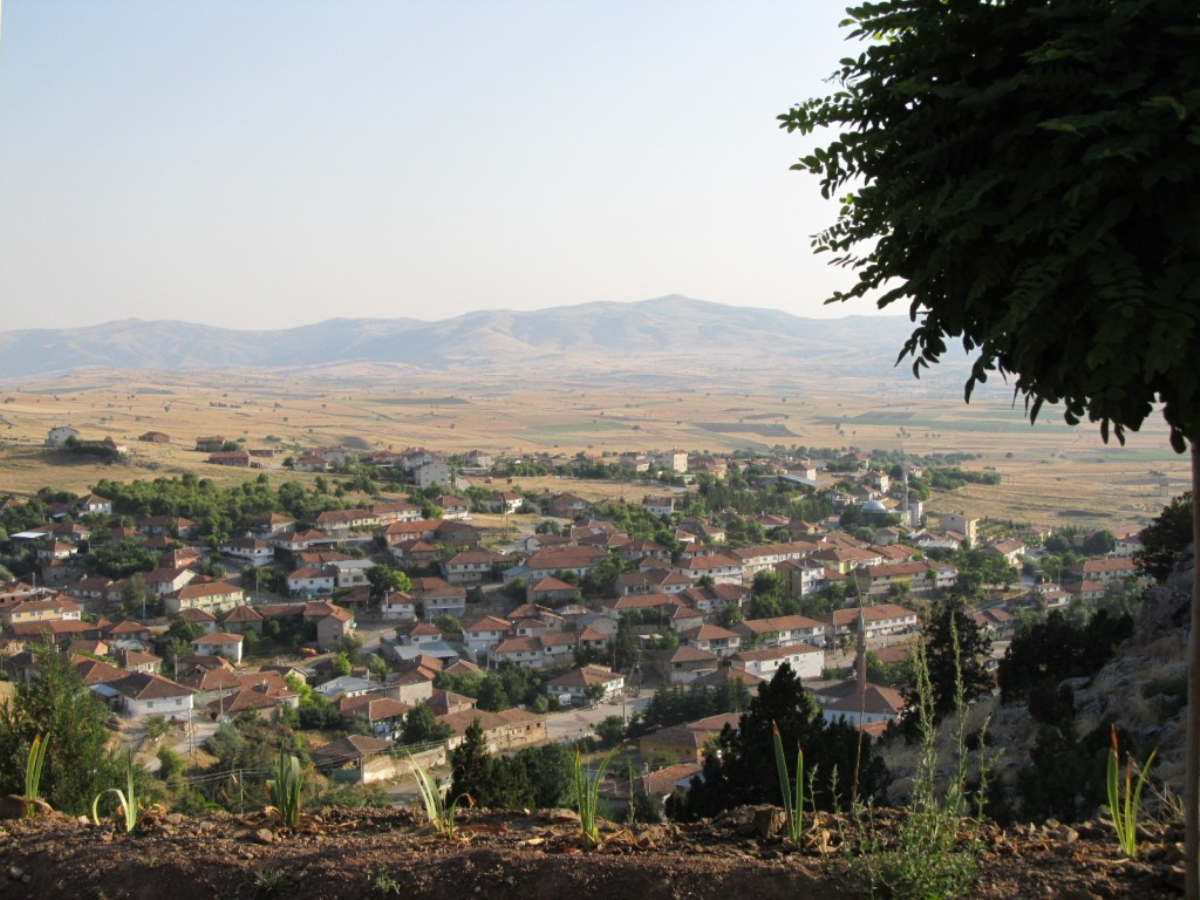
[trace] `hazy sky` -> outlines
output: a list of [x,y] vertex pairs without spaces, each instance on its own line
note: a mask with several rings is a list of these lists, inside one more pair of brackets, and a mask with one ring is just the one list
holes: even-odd
[[809,236],[831,221],[837,210],[820,199],[816,178],[788,171],[806,144],[778,129],[775,117],[794,102],[826,91],[822,81],[850,51],[837,24],[847,3],[830,0],[217,0],[0,0],[0,329],[81,325],[128,317],[177,319],[238,327],[278,328],[340,316],[442,318],[481,308],[530,309],[594,301],[635,301],[676,293],[720,303],[781,308],[800,315],[869,313],[872,306],[826,308],[823,298],[848,276],[809,252]]

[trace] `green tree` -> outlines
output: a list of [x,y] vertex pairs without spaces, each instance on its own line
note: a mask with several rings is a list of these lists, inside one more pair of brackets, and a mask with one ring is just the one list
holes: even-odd
[[1193,540],[1193,498],[1190,492],[1172,500],[1154,521],[1144,528],[1141,535],[1142,547],[1135,555],[1135,561],[1140,569],[1160,582],[1165,581],[1171,573],[1183,552]]
[[390,592],[408,592],[411,588],[411,581],[408,575],[381,563],[367,570],[367,579],[371,586],[371,597],[376,600],[381,600]]
[[421,744],[444,740],[451,736],[452,730],[448,724],[436,722],[436,717],[428,704],[420,702],[406,714],[401,734],[402,744]]
[[615,671],[629,671],[637,664],[640,658],[640,649],[637,638],[633,631],[631,620],[626,616],[622,616],[618,623],[617,632],[610,644],[610,650],[614,663]]
[[452,780],[450,788],[450,798],[456,798],[464,794],[470,796],[477,805],[483,805],[483,799],[487,791],[490,775],[490,756],[479,720],[475,719],[464,733],[464,739],[449,756],[452,769]]
[[503,683],[499,677],[489,674],[480,681],[477,690],[477,705],[481,710],[489,712],[500,712],[511,708],[512,704],[510,697],[506,692]]
[[821,809],[848,808],[854,787],[863,801],[881,801],[890,778],[882,759],[873,752],[871,739],[842,721],[828,726],[811,693],[802,687],[791,667],[784,663],[769,682],[761,684],[746,713],[741,716],[737,730],[727,726],[715,740],[716,746],[705,757],[703,778],[694,779],[683,804],[675,813],[686,819],[713,815],[719,810],[745,804],[779,802],[779,781],[774,759],[773,728],[777,723],[786,748],[803,747],[807,773],[815,773],[810,797]]
[[157,614],[161,611],[161,603],[151,590],[148,585],[143,574],[139,571],[131,574],[122,590],[121,610],[125,615],[142,619]]
[[[806,133],[830,127],[841,133],[793,166],[819,175],[824,196],[846,195],[837,221],[813,240],[856,277],[834,300],[876,296],[879,307],[905,303],[917,326],[904,347],[916,370],[940,360],[954,340],[974,357],[965,394],[994,373],[1011,378],[1033,419],[1045,403],[1062,403],[1068,423],[1089,419],[1121,439],[1161,408],[1177,452],[1190,448],[1193,462],[1193,541],[1200,547],[1200,387],[1195,371],[1200,271],[1200,155],[1196,151],[1200,96],[1200,25],[1193,0],[1058,0],[1054,3],[930,2],[887,0],[850,9],[851,36],[871,44],[841,61],[835,94],[800,104],[780,117],[784,129]],[[1189,705],[1185,789],[1187,898],[1200,900],[1200,703]],[[1189,694],[1200,697],[1200,641],[1190,642]],[[1194,572],[1191,632],[1200,635],[1200,566]]]
[[[983,665],[990,653],[991,641],[966,609],[960,598],[952,597],[939,603],[923,627],[930,683],[932,690],[934,715],[938,721],[955,710],[957,683],[961,673],[963,702],[968,703],[991,692],[994,681]],[[916,710],[919,706],[914,699],[910,699],[909,710]],[[918,717],[913,713],[908,719],[914,720]]]
[[345,652],[340,652],[335,657],[331,666],[331,674],[335,677],[345,677],[351,675],[353,668],[349,654]]
[[14,697],[0,706],[0,792],[24,794],[24,769],[27,749],[37,734],[49,736],[41,783],[41,795],[57,810],[77,815],[88,812],[94,797],[102,790],[116,783],[117,766],[108,745],[109,733],[104,725],[106,710],[88,689],[67,656],[45,647],[37,651],[39,672],[38,677],[18,683]]
[[606,717],[595,727],[595,732],[603,747],[608,748],[616,746],[624,739],[626,731],[625,724],[621,716],[611,715]]
[[1115,536],[1110,530],[1102,529],[1088,536],[1084,541],[1081,548],[1082,554],[1090,556],[1098,556],[1110,553],[1115,550],[1116,544]]

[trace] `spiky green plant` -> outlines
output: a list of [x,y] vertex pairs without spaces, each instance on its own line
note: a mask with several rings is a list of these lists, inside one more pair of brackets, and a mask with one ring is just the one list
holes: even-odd
[[262,900],[272,900],[282,895],[288,884],[288,876],[283,870],[266,868],[256,871],[254,878],[255,895]]
[[457,832],[456,819],[456,812],[460,801],[464,800],[470,805],[474,804],[472,798],[466,793],[461,794],[448,803],[433,775],[417,763],[410,753],[406,753],[415,776],[427,820],[436,833],[446,838],[454,838]]
[[127,752],[125,764],[126,780],[126,786],[124,790],[120,788],[109,788],[97,794],[93,801],[92,808],[92,820],[95,825],[100,825],[98,808],[100,800],[108,793],[114,794],[118,802],[119,823],[123,826],[125,832],[130,833],[137,827],[139,811],[137,803],[135,777],[135,769],[132,754]]
[[1115,726],[1111,730],[1111,746],[1108,759],[1107,778],[1108,807],[1122,852],[1131,859],[1138,857],[1137,828],[1142,790],[1146,782],[1148,771],[1153,762],[1157,751],[1151,752],[1144,765],[1140,767],[1136,784],[1133,784],[1133,763],[1131,758],[1127,758],[1123,793],[1118,776],[1120,767],[1118,739]]
[[597,817],[599,805],[599,786],[606,770],[620,746],[611,749],[601,762],[593,777],[589,777],[583,766],[581,752],[576,749],[573,771],[573,783],[576,806],[580,819],[581,834],[586,842],[598,845],[600,838]]
[[282,825],[292,828],[298,827],[300,816],[301,796],[304,783],[304,779],[299,759],[295,756],[288,756],[281,745],[278,758],[274,765],[274,777],[266,781],[266,787],[270,803],[269,811],[276,815]]
[[25,818],[33,818],[36,812],[36,803],[39,798],[40,785],[45,757],[49,741],[49,735],[39,735],[34,737],[27,754],[25,769],[25,793],[24,798],[26,802]]
[[789,771],[781,734],[777,723],[772,722],[775,757],[786,820],[788,839],[795,845],[800,845],[803,829],[803,752],[801,746],[797,745],[796,775],[794,789],[790,783]]

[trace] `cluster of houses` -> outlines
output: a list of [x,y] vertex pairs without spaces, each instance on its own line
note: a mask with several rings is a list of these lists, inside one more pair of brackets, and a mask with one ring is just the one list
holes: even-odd
[[[246,637],[279,622],[314,622],[316,649],[333,650],[355,628],[355,615],[368,607],[400,627],[380,645],[393,670],[387,681],[335,678],[317,686],[348,719],[365,719],[370,733],[332,744],[323,758],[347,764],[361,778],[385,777],[382,759],[415,704],[425,703],[454,731],[453,743],[477,717],[494,748],[518,747],[545,739],[545,719],[520,710],[484,714],[470,699],[433,688],[438,672],[462,673],[509,664],[536,670],[564,670],[546,683],[547,694],[571,704],[621,696],[631,676],[600,665],[624,619],[647,648],[644,665],[666,683],[714,685],[733,677],[753,687],[787,664],[807,683],[821,679],[827,649],[915,632],[919,616],[901,602],[955,586],[960,574],[954,565],[930,558],[925,551],[979,544],[978,521],[960,512],[940,515],[935,529],[920,527],[923,511],[881,473],[868,470],[840,479],[834,503],[859,504],[865,512],[901,515],[900,526],[881,520],[869,540],[780,515],[744,516],[731,509],[705,518],[677,517],[678,492],[646,496],[641,503],[648,514],[670,520],[674,547],[632,536],[596,516],[596,504],[566,491],[533,497],[496,490],[482,504],[491,512],[514,512],[528,503],[565,524],[551,533],[527,535],[501,552],[484,547],[485,532],[471,521],[471,503],[447,493],[420,504],[382,497],[360,508],[326,511],[309,524],[275,513],[256,516],[216,548],[224,558],[249,570],[287,565],[283,580],[294,603],[251,603],[245,594],[252,574],[235,583],[200,573],[206,554],[186,543],[199,537],[199,525],[181,517],[148,517],[127,528],[107,528],[107,539],[129,539],[158,554],[158,566],[142,576],[169,618],[185,620],[202,632],[167,674],[152,651],[153,630],[136,621],[84,620],[82,609],[109,611],[124,598],[129,581],[89,573],[80,565],[80,549],[92,536],[82,514],[111,515],[113,503],[92,493],[54,510],[48,522],[9,537],[34,543],[41,563],[42,585],[10,584],[0,592],[0,660],[18,678],[36,673],[35,644],[52,643],[71,655],[89,687],[116,711],[129,716],[233,716],[251,708],[267,717],[299,702],[287,683],[288,665],[249,671],[242,658]],[[748,609],[756,574],[778,572],[788,597],[803,598],[830,585],[852,586],[864,605],[814,617],[786,615],[721,625],[727,608]],[[1124,536],[1117,553],[1065,570],[1062,585],[1038,585],[1025,599],[1053,608],[1079,595],[1088,600],[1133,573],[1134,536]],[[899,694],[866,681],[861,662],[854,676],[817,694],[827,717],[843,717],[864,728],[876,728],[903,712]],[[371,463],[403,467],[418,484],[448,484],[451,472],[443,456],[418,448],[373,454]],[[716,720],[653,737],[642,753],[666,753],[681,765],[693,765]],[[679,473],[723,474],[730,461],[671,452],[654,458],[625,453],[617,463],[634,471],[653,464]],[[499,581],[524,596],[507,610],[468,615],[468,591]],[[438,573],[413,575],[410,589],[373,596],[367,574],[380,556],[398,568]],[[606,596],[585,604],[579,585],[615,556],[627,563]],[[816,463],[801,459],[754,477],[821,484]],[[315,472],[346,463],[348,450],[325,446],[294,461]],[[1000,637],[1012,630],[1013,614],[999,604],[975,614],[978,623]],[[735,547],[725,540],[734,523],[754,523],[774,540]],[[1018,539],[1004,539],[985,546],[1016,564],[1029,549]],[[471,453],[462,471],[489,472],[490,456]],[[218,455],[225,439],[217,434],[197,440],[197,446]],[[462,631],[445,635],[438,622],[459,619]],[[429,505],[440,511],[436,518],[424,518]],[[595,662],[577,667],[580,654]]]

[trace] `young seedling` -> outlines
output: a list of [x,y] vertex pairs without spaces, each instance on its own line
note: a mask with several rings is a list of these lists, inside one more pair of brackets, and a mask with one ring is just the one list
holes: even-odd
[[39,797],[40,785],[45,756],[49,741],[49,735],[44,736],[39,734],[33,740],[28,751],[25,769],[25,794],[24,798],[26,802],[25,817],[30,818],[35,817]]
[[576,750],[573,775],[573,783],[580,823],[582,837],[586,842],[594,845],[600,843],[600,836],[597,821],[597,815],[599,804],[599,786],[607,768],[618,749],[619,745],[611,750],[602,760],[594,776],[590,778],[584,769],[580,750]]
[[138,823],[139,809],[137,803],[135,784],[135,773],[132,753],[126,753],[126,789],[110,788],[100,792],[93,800],[92,813],[92,820],[95,825],[100,825],[98,810],[99,802],[105,794],[112,793],[117,796],[119,820],[126,833],[131,833],[136,827]]
[[455,819],[459,802],[465,799],[468,805],[473,805],[473,799],[467,794],[461,794],[448,804],[436,780],[428,770],[420,766],[410,754],[408,754],[411,767],[415,775],[427,820],[436,833],[444,838],[451,839],[456,836],[457,830]]
[[801,747],[797,744],[797,754],[795,786],[791,786],[787,761],[780,732],[777,723],[772,722],[775,757],[786,819],[788,839],[796,846],[800,846],[803,829],[803,752]]
[[1115,828],[1120,849],[1128,858],[1137,858],[1137,831],[1141,794],[1146,781],[1148,771],[1153,762],[1157,751],[1152,751],[1139,772],[1135,787],[1133,783],[1133,763],[1131,758],[1127,758],[1123,793],[1119,780],[1119,750],[1117,733],[1114,725],[1111,731],[1111,746],[1108,759],[1107,778],[1108,808]]
[[304,780],[299,760],[296,756],[287,756],[281,746],[278,758],[274,766],[274,777],[266,782],[267,793],[271,803],[266,812],[275,816],[281,824],[290,828],[295,828],[299,825],[301,798]]

